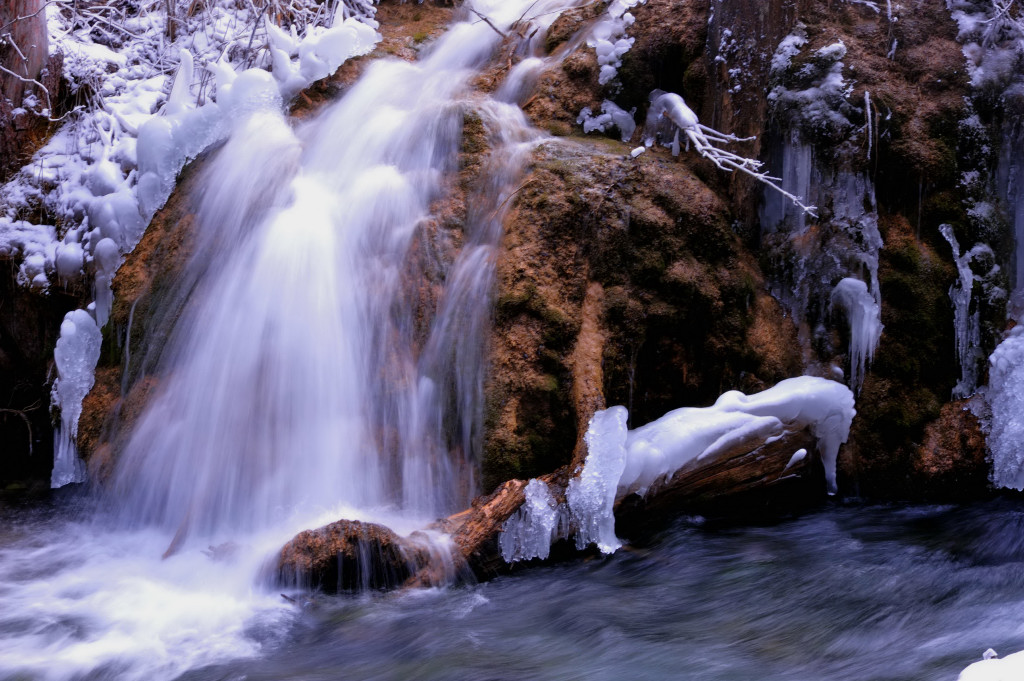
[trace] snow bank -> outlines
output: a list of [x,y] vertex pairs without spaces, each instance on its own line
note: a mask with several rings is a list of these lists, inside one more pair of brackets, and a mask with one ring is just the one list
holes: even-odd
[[[631,493],[645,495],[652,487],[687,467],[709,464],[741,443],[757,440],[767,441],[788,432],[808,428],[817,439],[818,450],[825,468],[828,492],[836,492],[836,462],[840,445],[847,441],[852,420],[855,414],[853,392],[843,384],[821,378],[806,376],[786,380],[763,392],[748,396],[736,391],[725,392],[711,408],[679,408],[651,423],[631,431],[626,430],[627,411],[621,405],[595,414],[586,435],[588,454],[582,473],[570,482],[567,496],[572,518],[577,527],[577,545],[580,549],[594,542],[603,553],[611,553],[622,544],[615,538],[613,509],[615,500]],[[802,458],[797,451],[786,469]]]
[[[99,330],[106,324],[112,304],[111,281],[123,255],[135,247],[152,217],[169,198],[181,169],[208,147],[230,135],[232,130],[256,111],[281,111],[285,101],[303,87],[334,72],[347,59],[369,53],[379,40],[369,1],[345,4],[325,25],[310,23],[301,38],[293,27],[290,35],[259,17],[262,13],[232,2],[214,2],[186,21],[175,42],[165,40],[166,18],[162,12],[141,12],[124,20],[131,35],[118,50],[92,42],[86,16],[51,5],[48,14],[53,49],[64,53],[72,92],[85,87],[101,96],[93,109],[75,114],[13,179],[0,190],[0,254],[19,262],[18,282],[45,291],[52,283],[91,282],[95,304],[75,313],[74,323],[64,322],[58,348],[63,348],[65,368],[76,376],[54,385],[53,404],[62,410],[53,478],[54,487],[76,480],[74,441],[87,372],[90,378],[99,352],[93,357],[91,344],[82,342],[87,316]],[[49,215],[64,228],[30,222],[40,214]],[[163,74],[176,62],[173,80]],[[322,7],[310,6],[321,17]]]
[[958,677],[958,681],[1019,681],[1024,678],[1024,652],[1019,652],[1003,658],[988,657],[967,667]]

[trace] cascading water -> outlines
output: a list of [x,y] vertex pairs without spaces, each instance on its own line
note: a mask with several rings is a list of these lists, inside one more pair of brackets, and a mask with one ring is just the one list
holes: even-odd
[[[171,300],[181,313],[166,347],[155,352],[159,387],[124,444],[100,520],[68,529],[75,542],[62,541],[60,533],[35,539],[32,552],[18,546],[0,562],[0,672],[62,679],[103,672],[123,678],[165,678],[218,659],[252,654],[260,645],[252,622],[273,623],[288,613],[286,602],[253,586],[267,555],[298,531],[340,518],[373,519],[404,533],[468,503],[475,490],[473,466],[481,438],[484,350],[501,217],[530,149],[541,139],[514,103],[528,84],[518,79],[495,99],[472,97],[468,83],[502,41],[500,30],[535,16],[539,35],[572,1],[478,0],[473,8],[489,19],[458,24],[418,63],[376,61],[343,98],[313,122],[293,128],[278,110],[260,110],[238,126],[205,172],[195,255]],[[457,168],[464,113],[470,109],[482,120],[492,150],[460,236],[429,228],[433,201],[440,199]],[[442,283],[424,302],[416,290],[429,274]]]

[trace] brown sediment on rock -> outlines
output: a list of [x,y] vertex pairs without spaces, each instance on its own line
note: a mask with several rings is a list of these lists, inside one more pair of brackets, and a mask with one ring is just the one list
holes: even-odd
[[[905,499],[925,497],[928,483],[922,476],[926,469],[915,470],[912,462],[924,437],[925,427],[939,417],[957,379],[958,370],[954,354],[953,321],[948,291],[956,276],[950,258],[944,257],[929,245],[915,237],[915,229],[901,216],[881,216],[880,225],[886,246],[880,253],[879,279],[883,293],[882,321],[885,327],[872,365],[857,400],[858,414],[852,425],[850,442],[839,458],[839,482],[841,491],[862,496]],[[941,485],[928,493],[934,495]]]
[[605,343],[605,337],[601,327],[601,319],[603,311],[603,289],[598,282],[589,282],[581,309],[581,323],[575,346],[569,359],[572,377],[571,397],[576,418],[577,440],[570,468],[575,468],[583,464],[586,456],[586,445],[584,437],[591,419],[596,412],[606,407],[604,398],[602,361]]
[[987,454],[986,438],[978,418],[972,412],[968,401],[962,400],[945,404],[941,407],[939,418],[925,427],[923,439],[912,460],[913,471],[923,479],[924,494],[947,499],[973,499],[985,496],[989,489],[986,460]]

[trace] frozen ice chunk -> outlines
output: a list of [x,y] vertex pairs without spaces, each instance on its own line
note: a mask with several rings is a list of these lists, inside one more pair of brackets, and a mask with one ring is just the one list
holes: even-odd
[[566,521],[564,517],[565,508],[558,505],[547,484],[537,479],[531,479],[525,489],[525,502],[515,515],[506,522],[499,540],[503,558],[508,563],[537,558],[544,559],[548,557],[551,544],[564,533]]
[[618,406],[596,413],[591,420],[585,437],[588,453],[582,473],[570,481],[566,495],[572,519],[577,527],[576,544],[580,550],[594,542],[602,553],[612,553],[620,547],[621,543],[615,535],[613,509],[618,485],[626,464],[627,411],[624,407]]
[[1024,449],[1020,446],[1024,438],[1024,326],[1016,326],[990,356],[990,377],[987,395],[991,410],[991,431],[987,440],[992,454],[992,478],[994,483],[1001,487],[1024,490]]
[[99,358],[102,339],[101,333],[92,316],[86,310],[75,310],[67,314],[61,326],[61,333],[54,352],[54,357],[58,375],[52,390],[52,402],[61,410],[61,421],[55,432],[55,443],[54,466],[51,478],[51,486],[55,488],[84,480],[84,468],[77,456],[75,444],[83,400],[93,386],[95,368]]
[[634,119],[635,109],[631,112],[627,112],[610,100],[605,100],[602,104],[602,114],[594,115],[590,107],[584,107],[577,119],[577,123],[582,124],[585,133],[589,134],[594,131],[604,132],[613,127],[618,129],[622,141],[627,142],[631,139],[637,127]]

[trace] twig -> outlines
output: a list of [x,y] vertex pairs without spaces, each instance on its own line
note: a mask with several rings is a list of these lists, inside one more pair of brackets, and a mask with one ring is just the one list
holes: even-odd
[[20,410],[5,408],[0,408],[0,413],[6,413],[13,414],[21,418],[25,425],[28,433],[28,452],[30,456],[33,454],[33,432],[31,422],[25,412],[30,410],[34,407],[30,407],[25,410]]
[[52,106],[49,93],[46,87],[42,83],[35,79],[27,78],[23,77],[16,73],[0,65],[0,71],[13,77],[26,84],[33,84],[40,88],[46,97],[48,110],[52,113]]
[[504,39],[508,38],[507,34],[503,32],[499,29],[492,23],[490,19],[481,13],[474,9],[470,8],[471,12],[476,15]]

